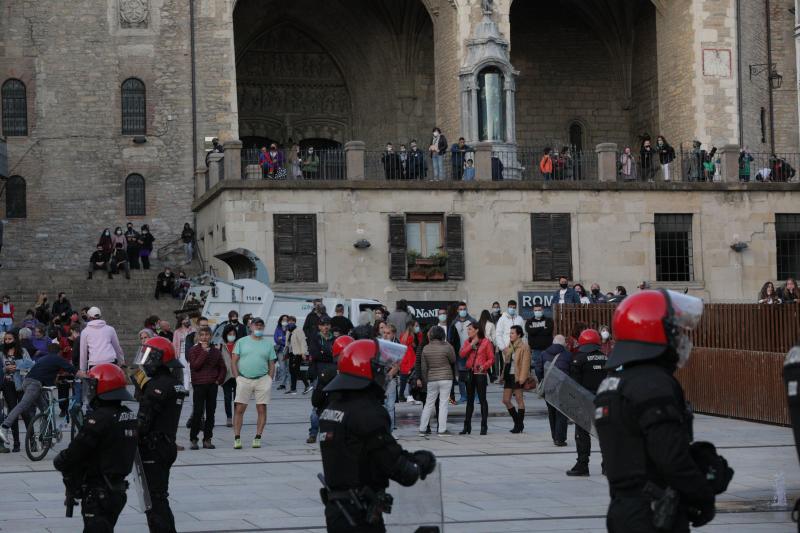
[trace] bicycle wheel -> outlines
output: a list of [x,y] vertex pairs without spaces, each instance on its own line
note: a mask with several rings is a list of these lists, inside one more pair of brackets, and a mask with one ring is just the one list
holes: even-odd
[[38,413],[32,420],[27,429],[27,435],[25,441],[25,448],[26,454],[31,461],[38,461],[44,458],[52,444],[52,430],[49,419],[45,413]]

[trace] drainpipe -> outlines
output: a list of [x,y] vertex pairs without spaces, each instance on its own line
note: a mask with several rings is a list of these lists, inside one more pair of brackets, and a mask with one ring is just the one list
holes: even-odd
[[770,153],[775,154],[775,135],[774,120],[775,116],[774,109],[774,98],[772,84],[770,77],[772,70],[772,64],[773,60],[771,42],[772,33],[770,7],[770,0],[765,0],[765,8],[766,30],[767,60],[768,68],[767,73],[769,104],[770,138]]
[[736,29],[737,51],[737,79],[738,121],[739,129],[738,133],[739,137],[739,147],[745,147],[743,116],[743,89],[742,85],[743,81],[742,70],[742,36],[741,5],[741,0],[736,0]]
[[[197,101],[196,78],[195,23],[195,4],[194,0],[189,0],[190,36],[190,55],[191,77],[191,98],[192,120],[192,137],[191,141],[192,149],[192,156],[191,177],[193,184],[193,191],[192,202],[196,198],[197,190],[197,181],[195,178],[195,171],[198,163],[197,128]],[[201,252],[199,248],[199,243],[195,239],[195,252],[200,263],[201,269],[203,269],[203,262],[201,258]],[[196,212],[193,212],[193,226],[196,236],[198,232],[197,219]]]

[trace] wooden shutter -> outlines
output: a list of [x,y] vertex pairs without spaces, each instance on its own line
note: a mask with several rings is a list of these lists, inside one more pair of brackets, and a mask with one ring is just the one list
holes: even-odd
[[446,215],[445,243],[447,254],[447,277],[451,280],[465,280],[465,259],[463,229],[463,224],[461,215]]
[[317,260],[316,215],[274,215],[275,282],[317,282]]
[[389,215],[389,258],[390,262],[389,269],[389,278],[392,280],[404,280],[407,278],[406,231],[406,221],[404,215]]
[[552,281],[563,275],[571,278],[572,274],[571,253],[571,236],[570,215],[562,213],[553,214],[547,213],[531,214],[532,251],[533,257],[533,281]]

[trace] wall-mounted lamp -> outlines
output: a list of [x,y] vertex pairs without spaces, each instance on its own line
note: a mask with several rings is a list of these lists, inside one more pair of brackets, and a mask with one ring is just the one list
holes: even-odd
[[147,140],[145,136],[144,136],[138,135],[140,136],[134,136],[133,139],[133,143],[136,144],[143,144],[147,142]]
[[767,63],[763,64],[753,64],[749,65],[750,81],[755,76],[757,76],[765,72],[768,72],[768,78],[771,88],[775,90],[780,89],[782,85],[783,77],[777,72],[775,63]]
[[734,252],[740,253],[744,250],[748,248],[748,244],[743,242],[736,242],[732,244],[731,243],[730,247]]
[[361,250],[369,248],[371,244],[368,240],[364,239],[360,239],[354,243],[354,247],[357,249]]

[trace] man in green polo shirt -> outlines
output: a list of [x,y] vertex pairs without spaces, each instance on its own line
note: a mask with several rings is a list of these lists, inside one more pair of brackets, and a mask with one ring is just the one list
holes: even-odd
[[270,400],[273,376],[274,378],[276,356],[273,343],[264,337],[265,322],[260,318],[253,318],[251,322],[251,334],[238,340],[235,345],[231,359],[231,371],[236,380],[235,408],[233,422],[235,436],[234,449],[242,449],[240,434],[244,415],[251,397],[255,396],[257,412],[257,431],[252,443],[253,448],[261,448],[261,436],[267,420],[267,406]]

